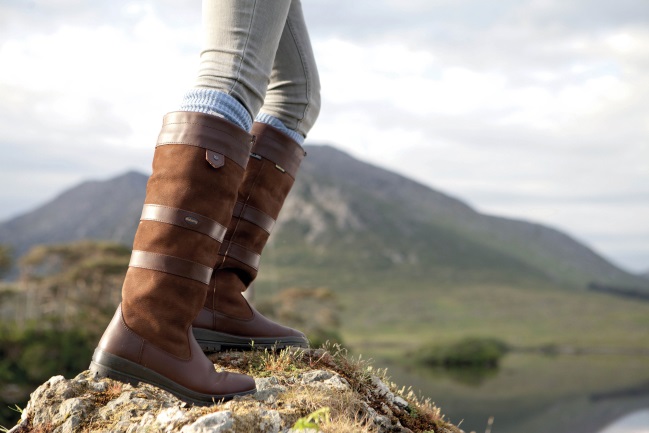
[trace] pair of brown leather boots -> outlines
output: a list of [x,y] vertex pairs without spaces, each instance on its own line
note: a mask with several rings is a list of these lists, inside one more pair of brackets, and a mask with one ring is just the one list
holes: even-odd
[[250,348],[253,342],[255,348],[296,346],[308,348],[308,341],[302,333],[269,321],[249,305],[242,294],[257,275],[260,255],[294,179],[305,152],[294,140],[268,125],[255,123],[252,135],[220,117],[194,112],[174,112],[165,116],[153,159],[153,172],[148,182],[145,202],[122,292],[122,301],[94,353],[90,369],[97,377],[107,377],[131,383],[146,382],[167,390],[186,402],[203,405],[255,392],[255,381],[249,376],[224,372],[218,373],[203,351],[217,351],[223,348]]

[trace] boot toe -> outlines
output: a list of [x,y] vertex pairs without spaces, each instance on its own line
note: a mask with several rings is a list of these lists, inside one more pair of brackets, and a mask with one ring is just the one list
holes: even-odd
[[219,389],[223,391],[224,394],[237,394],[242,395],[256,393],[256,386],[254,378],[248,375],[230,372],[225,372],[221,373],[222,379],[218,385]]
[[286,335],[292,337],[303,338],[301,339],[307,340],[307,339],[306,335],[302,332],[298,330],[291,328],[283,326],[286,330]]

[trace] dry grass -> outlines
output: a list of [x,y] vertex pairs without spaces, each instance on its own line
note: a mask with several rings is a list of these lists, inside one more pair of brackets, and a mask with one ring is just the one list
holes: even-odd
[[[182,425],[172,426],[179,429],[207,414],[227,410],[233,414],[233,433],[245,433],[259,430],[261,424],[280,421],[281,429],[287,429],[297,425],[314,425],[323,433],[374,433],[380,430],[376,423],[380,418],[385,430],[400,423],[414,432],[457,433],[458,429],[443,421],[440,411],[429,400],[417,396],[410,389],[400,388],[389,382],[386,371],[373,369],[366,359],[350,357],[342,347],[335,345],[319,349],[289,349],[277,351],[224,352],[209,356],[221,369],[249,374],[257,378],[272,377],[270,382],[274,395],[267,397],[251,396],[239,397],[228,402],[209,407],[192,407],[181,404],[169,394],[153,386],[145,385],[134,387],[107,379],[101,379],[109,385],[104,392],[93,391],[84,380],[72,384],[73,394],[64,398],[77,397],[91,404],[84,412],[84,418],[76,430],[82,433],[123,430],[125,419],[128,425],[151,422],[153,429],[156,425],[155,420],[164,410],[181,411]],[[305,374],[315,370],[325,370],[336,380],[330,386]],[[23,431],[50,432],[59,426],[29,426]],[[376,382],[377,376],[390,390],[387,394],[381,391]],[[396,404],[392,395],[402,397],[406,402]],[[105,412],[101,409],[112,403],[114,411]],[[113,403],[122,397],[118,404]]]
[[[329,408],[330,412],[329,422],[318,426],[324,431],[351,431],[372,432],[377,430],[372,421],[361,414],[366,413],[364,405],[368,406],[381,415],[385,415],[415,432],[438,432],[445,428],[451,432],[459,430],[444,421],[439,409],[434,405],[430,399],[419,396],[410,388],[398,388],[396,384],[390,382],[387,371],[372,368],[371,362],[360,357],[350,357],[345,349],[339,345],[328,345],[320,349],[288,349],[280,351],[255,351],[240,353],[223,353],[211,355],[211,359],[216,363],[225,367],[235,365],[238,370],[257,377],[275,377],[289,389],[278,397],[284,407],[299,408],[296,420],[322,408]],[[301,386],[292,386],[294,380],[299,374],[313,370],[328,370],[341,376],[352,386],[348,392],[318,389]],[[376,395],[372,379],[374,375],[388,386],[391,392],[407,401],[408,405],[405,409],[389,405],[384,395]],[[347,430],[343,429],[343,425],[354,426]],[[390,407],[386,413],[386,406]]]

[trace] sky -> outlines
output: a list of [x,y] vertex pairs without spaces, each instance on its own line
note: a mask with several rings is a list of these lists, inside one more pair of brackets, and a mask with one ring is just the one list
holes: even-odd
[[[320,116],[306,143],[328,143],[362,160],[392,170],[465,201],[480,212],[541,223],[565,231],[621,267],[634,272],[649,271],[649,2],[636,0],[353,0],[302,0],[321,77],[323,105]],[[32,209],[84,180],[106,179],[132,169],[149,173],[153,149],[163,114],[177,109],[183,94],[193,86],[200,49],[200,1],[159,0],[3,0],[0,7],[0,222]]]

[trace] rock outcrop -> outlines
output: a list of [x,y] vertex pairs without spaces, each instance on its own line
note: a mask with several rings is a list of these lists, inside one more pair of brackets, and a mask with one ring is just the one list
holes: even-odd
[[437,408],[410,392],[400,391],[386,379],[384,373],[373,369],[364,362],[348,358],[342,349],[317,349],[274,352],[229,352],[212,355],[217,368],[255,375],[258,393],[209,407],[193,407],[186,405],[167,392],[146,384],[133,386],[107,379],[96,380],[86,370],[71,380],[56,375],[34,391],[18,425],[9,433],[38,432],[66,433],[87,432],[176,432],[187,433],[254,432],[274,433],[285,432],[415,432],[460,433],[459,429],[445,422]]

